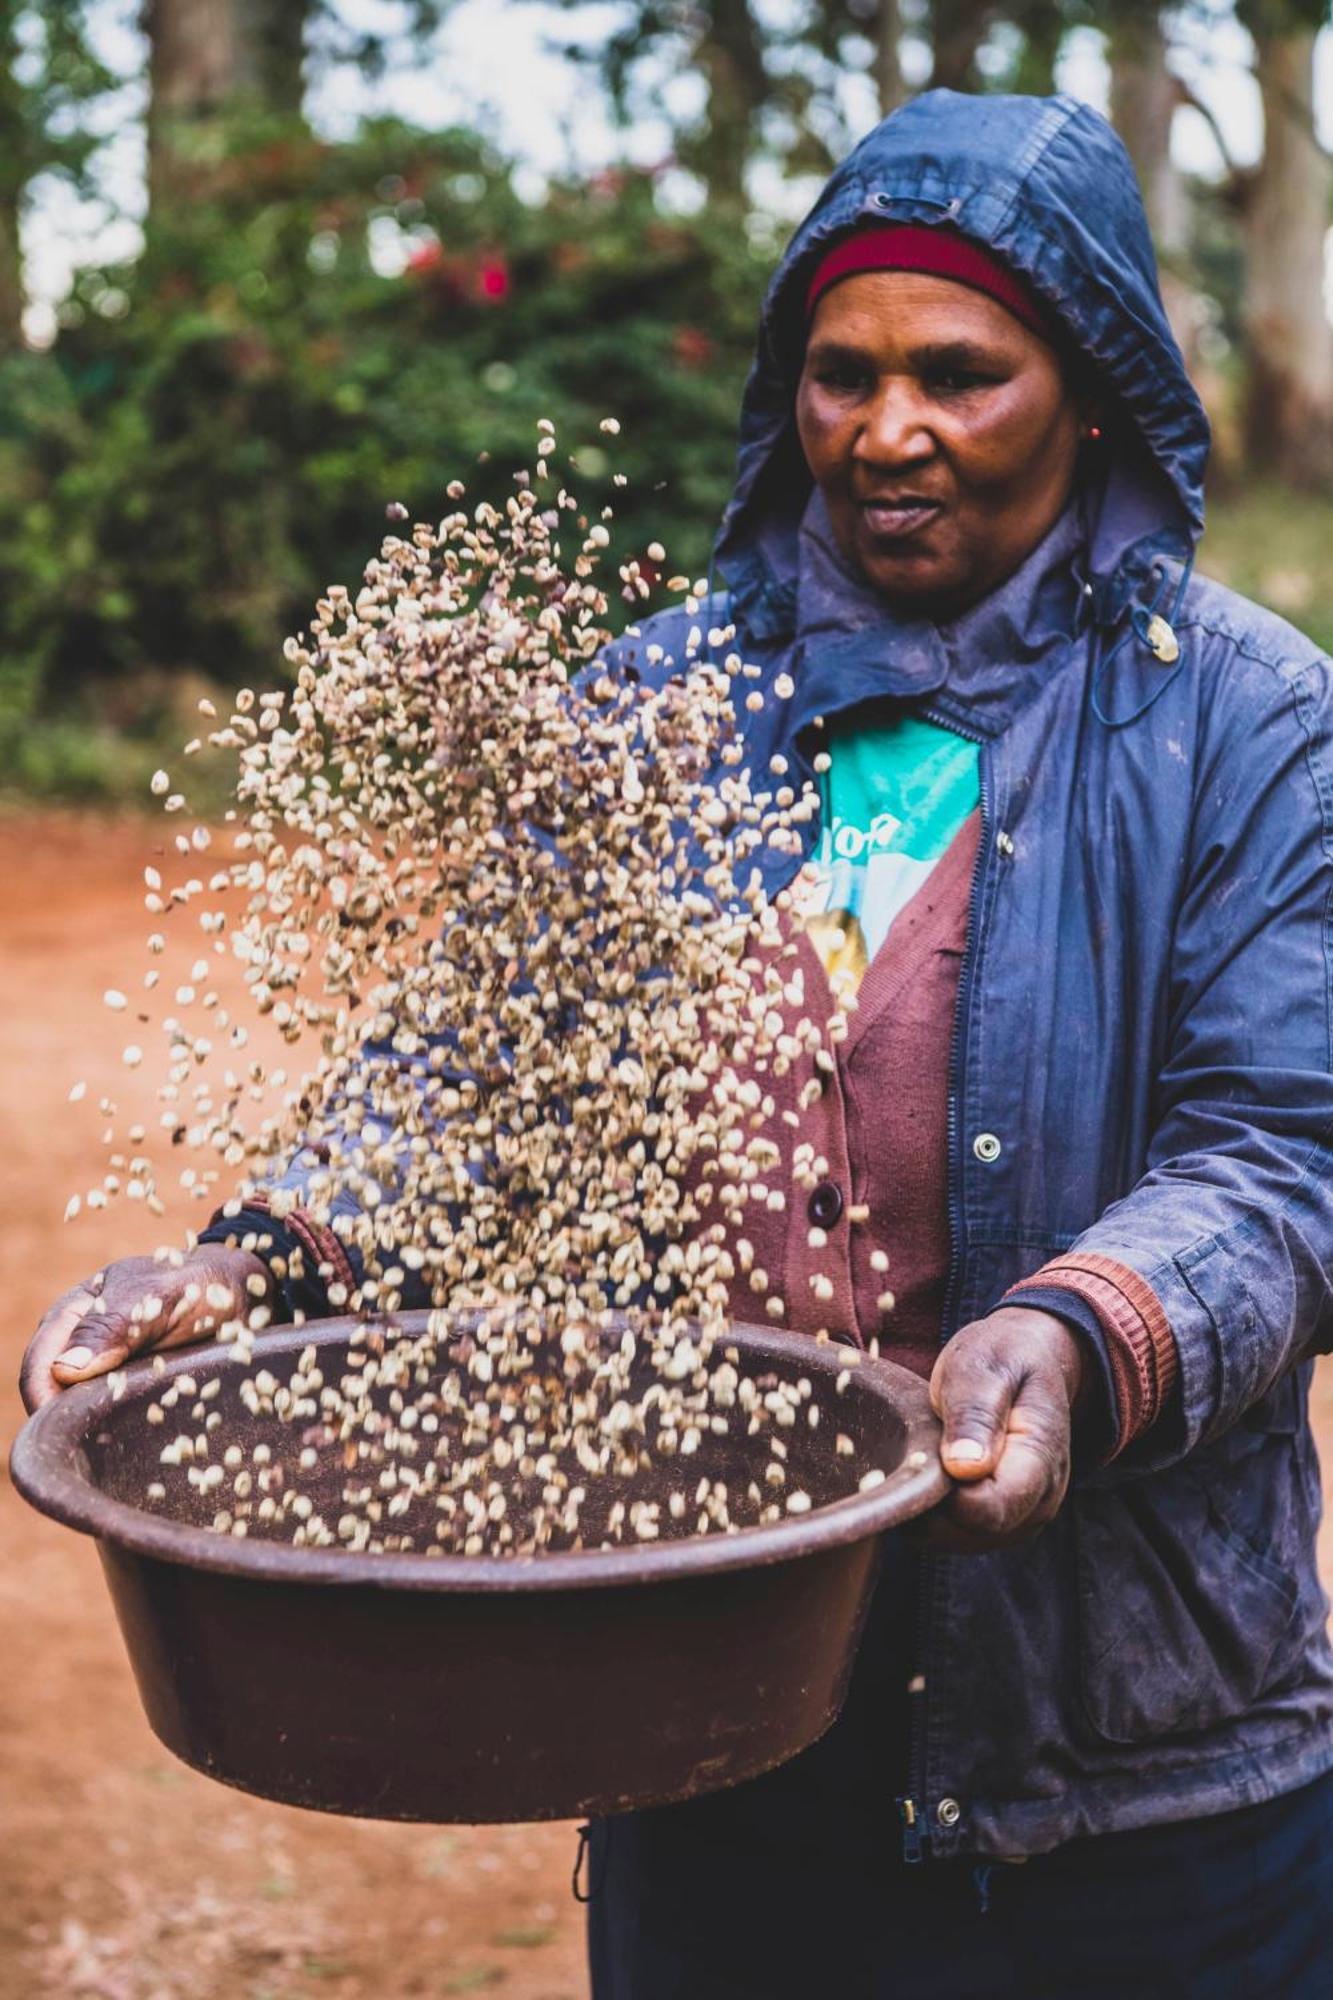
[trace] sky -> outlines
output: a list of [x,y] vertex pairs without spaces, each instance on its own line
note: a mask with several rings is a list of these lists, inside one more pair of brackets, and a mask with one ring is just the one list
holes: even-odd
[[[569,170],[590,171],[616,158],[658,162],[669,150],[669,120],[648,113],[628,133],[612,127],[583,74],[556,51],[555,39],[572,35],[595,44],[622,15],[616,0],[596,0],[570,11],[535,0],[458,0],[427,56],[398,67],[373,85],[345,65],[313,91],[308,111],[317,129],[337,137],[366,112],[391,112],[422,124],[483,123],[506,154],[521,161],[527,187],[537,195],[545,175]],[[43,343],[55,332],[55,310],[78,263],[134,254],[143,206],[143,45],[137,25],[138,0],[95,0],[91,18],[100,54],[128,84],[103,109],[102,201],[80,202],[57,183],[41,187],[24,237],[30,302],[27,321],[30,338]],[[1185,30],[1173,61],[1196,95],[1213,110],[1236,161],[1253,161],[1261,144],[1262,122],[1245,33],[1234,27]],[[1107,80],[1099,35],[1088,29],[1071,36],[1059,79],[1061,87],[1105,109]],[[1172,145],[1181,167],[1212,177],[1223,170],[1215,141],[1203,117],[1185,108],[1177,114]],[[793,184],[761,171],[752,190],[758,202],[794,222],[813,198],[815,184]],[[1316,102],[1322,138],[1333,144],[1333,31],[1320,37]],[[877,116],[868,78],[848,76],[842,105],[854,133],[866,129]],[[343,16],[358,26],[391,26],[399,11],[392,0],[341,0]],[[673,110],[689,113],[699,86],[689,77],[662,80]],[[687,207],[695,192],[683,174],[663,193]],[[762,0],[766,10],[777,17],[793,0]],[[390,267],[396,247],[388,238],[378,248]],[[925,55],[908,47],[904,60],[910,82],[913,58]]]

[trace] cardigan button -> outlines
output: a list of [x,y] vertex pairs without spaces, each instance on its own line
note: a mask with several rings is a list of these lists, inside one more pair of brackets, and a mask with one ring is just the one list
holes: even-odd
[[984,1132],[977,1135],[973,1143],[974,1156],[980,1161],[989,1164],[998,1159],[1002,1151],[1002,1143],[994,1133]]
[[819,1183],[810,1194],[807,1211],[810,1222],[826,1230],[835,1225],[841,1217],[844,1209],[844,1197],[839,1187],[831,1181],[826,1180]]

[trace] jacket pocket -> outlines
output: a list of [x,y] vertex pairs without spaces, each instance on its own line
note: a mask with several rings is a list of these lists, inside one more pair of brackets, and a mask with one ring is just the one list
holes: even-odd
[[1081,1689],[1085,1715],[1096,1736],[1119,1745],[1201,1730],[1240,1715],[1299,1664],[1305,1641],[1298,1578],[1274,1552],[1260,1549],[1221,1500],[1229,1484],[1226,1463],[1211,1464],[1211,1454],[1200,1454],[1169,1472],[1113,1489],[1087,1490],[1074,1497]]

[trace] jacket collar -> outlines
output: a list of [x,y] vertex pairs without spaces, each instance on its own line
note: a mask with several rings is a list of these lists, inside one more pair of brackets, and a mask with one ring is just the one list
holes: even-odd
[[815,491],[807,505],[790,558],[795,566],[787,593],[797,654],[791,727],[795,730],[869,700],[886,697],[930,705],[972,734],[991,735],[1003,728],[1030,688],[1068,646],[1077,628],[1084,587],[1085,527],[1081,502],[1074,500],[1018,570],[955,620],[938,624],[897,614],[847,563],[836,544],[822,497]]

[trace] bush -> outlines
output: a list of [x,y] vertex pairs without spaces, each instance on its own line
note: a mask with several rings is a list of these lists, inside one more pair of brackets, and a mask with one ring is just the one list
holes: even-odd
[[[136,266],[83,272],[52,351],[0,363],[0,775],[31,783],[33,727],[56,731],[51,744],[107,722],[153,734],[164,713],[163,677],[271,683],[281,670],[279,647],[329,581],[354,581],[383,531],[385,502],[401,499],[416,517],[438,517],[448,480],[462,476],[475,498],[504,499],[515,467],[533,467],[538,418],[551,417],[578,464],[570,482],[589,508],[615,502],[617,547],[635,555],[660,538],[674,568],[700,572],[730,483],[735,419],[769,260],[728,221],[663,214],[651,175],[607,173],[589,187],[554,186],[537,205],[519,199],[508,166],[475,136],[373,124],[348,146],[321,145],[303,133],[238,145],[216,175],[210,199],[156,226]],[[399,276],[376,271],[370,247],[388,235],[407,258]],[[614,442],[597,430],[606,415],[624,425]]]

